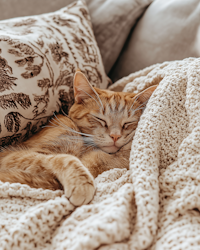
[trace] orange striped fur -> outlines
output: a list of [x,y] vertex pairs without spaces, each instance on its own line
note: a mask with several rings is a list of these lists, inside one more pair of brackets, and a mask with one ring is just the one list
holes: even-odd
[[65,194],[72,204],[78,206],[89,203],[94,195],[95,191],[94,178],[103,172],[112,168],[129,168],[129,157],[132,139],[134,135],[138,122],[146,103],[157,86],[153,86],[137,95],[128,93],[119,93],[92,87],[84,75],[79,71],[77,71],[74,78],[74,90],[75,104],[70,108],[69,116],[63,115],[54,116],[45,128],[25,142],[15,147],[9,147],[0,153],[0,180],[4,182],[28,184],[30,187],[55,190],[58,189],[64,189]]

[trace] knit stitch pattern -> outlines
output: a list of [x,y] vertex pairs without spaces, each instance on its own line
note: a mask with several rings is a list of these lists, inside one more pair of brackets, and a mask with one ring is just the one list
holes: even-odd
[[181,61],[166,62],[161,64],[157,64],[128,76],[120,80],[111,87],[112,90],[121,90],[138,93],[152,85],[159,84],[152,96],[141,118],[133,140],[130,158],[130,170],[122,169],[113,169],[99,175],[95,180],[97,189],[94,199],[90,204],[76,208],[67,200],[62,191],[54,191],[30,188],[26,185],[4,183],[0,183],[0,249],[4,250],[25,249],[59,250],[66,249],[80,250],[88,249],[111,250],[146,249],[151,250],[200,249],[200,69],[200,58],[189,58]]

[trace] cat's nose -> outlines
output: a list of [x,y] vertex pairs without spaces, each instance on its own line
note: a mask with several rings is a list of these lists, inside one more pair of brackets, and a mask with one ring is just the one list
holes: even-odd
[[121,139],[121,135],[117,134],[110,134],[110,136],[113,140],[115,143],[120,137]]

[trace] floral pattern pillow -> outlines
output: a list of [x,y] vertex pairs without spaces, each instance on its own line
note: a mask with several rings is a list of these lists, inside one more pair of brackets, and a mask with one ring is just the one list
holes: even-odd
[[57,112],[62,108],[66,113],[73,103],[73,77],[76,69],[78,68],[85,73],[91,83],[95,86],[101,88],[106,88],[108,83],[97,44],[94,37],[90,19],[87,8],[84,2],[78,1],[56,12],[35,16],[11,19],[0,22],[0,145],[3,146],[25,140],[38,131],[49,119],[55,111]]

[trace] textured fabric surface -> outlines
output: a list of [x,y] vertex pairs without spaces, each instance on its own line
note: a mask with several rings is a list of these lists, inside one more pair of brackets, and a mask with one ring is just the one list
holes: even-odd
[[25,140],[39,129],[55,111],[59,111],[60,106],[67,113],[74,101],[73,88],[73,77],[77,68],[81,69],[91,83],[98,88],[106,88],[108,83],[101,57],[92,29],[90,19],[86,5],[81,0],[58,11],[52,13],[28,17],[12,19],[0,22],[0,139],[0,145],[4,146],[20,140]]
[[181,61],[167,62],[155,65],[130,75],[124,79],[118,81],[112,89],[125,86],[124,91],[131,92],[139,92],[148,87],[155,84],[159,84],[158,89],[154,92],[140,121],[133,141],[130,160],[130,169],[132,172],[132,180],[134,188],[137,211],[135,230],[131,240],[132,249],[185,249],[200,249],[199,235],[200,231],[200,164],[200,96],[200,59],[189,58]]
[[[108,73],[118,57],[125,42],[138,17],[145,11],[145,9],[153,0],[93,0],[86,0],[89,11],[91,17],[91,21],[93,26],[95,37],[97,41],[101,54],[106,72]],[[60,8],[64,7],[68,4],[74,2],[74,0],[56,0],[52,1],[48,0],[0,0],[0,20],[19,16],[23,16],[40,14],[55,11]]]
[[161,63],[165,61],[180,60],[189,57],[200,57],[200,23],[199,19],[200,13],[200,0],[155,0],[149,7],[137,24],[130,37],[111,73],[110,74],[111,79],[115,81],[131,73],[142,69],[156,63]]
[[96,179],[97,188],[95,197],[91,204],[80,207],[75,209],[62,194],[62,191],[52,191],[36,189],[32,189],[25,185],[16,184],[0,183],[0,249],[4,249],[8,250],[17,249],[21,250],[26,249],[53,249],[57,250],[68,249],[87,249],[85,250],[95,249],[104,244],[110,244],[120,241],[119,246],[123,246],[127,250],[127,241],[132,230],[131,222],[133,222],[135,213],[133,208],[134,200],[133,189],[130,178],[130,171],[119,169],[115,169],[104,173]]
[[97,189],[94,199],[90,204],[75,209],[63,195],[61,191],[54,192],[46,190],[32,189],[25,185],[18,184],[0,183],[0,239],[1,249],[47,249],[82,249],[119,250],[138,249],[159,250],[163,249],[172,250],[199,249],[200,245],[199,237],[200,231],[200,133],[200,59],[189,58],[182,61],[167,62],[162,64],[158,64],[131,75],[119,81],[113,88],[117,86],[117,88],[125,86],[124,91],[133,92],[139,92],[152,85],[160,84],[152,96],[141,118],[133,141],[130,159],[130,170],[120,169],[113,169],[102,174],[95,179]]

